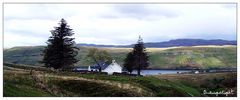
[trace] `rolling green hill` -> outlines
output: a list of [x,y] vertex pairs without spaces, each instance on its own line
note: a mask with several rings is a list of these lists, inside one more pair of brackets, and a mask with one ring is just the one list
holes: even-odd
[[[217,73],[195,74],[179,74],[159,75],[151,76],[135,77],[116,75],[106,75],[98,73],[92,74],[85,74],[63,71],[56,71],[45,68],[18,65],[8,64],[4,64],[3,69],[3,97],[47,97],[52,96],[57,97],[61,96],[68,97],[184,97],[217,96],[213,94],[204,94],[201,92],[205,90],[210,91],[227,91],[230,89],[234,90],[233,94],[225,95],[217,95],[220,96],[237,96],[236,89],[237,91],[237,73]],[[31,67],[31,69],[28,68]]]
[[[150,68],[236,68],[237,64],[237,47],[235,46],[195,46],[193,47],[182,47],[160,48],[147,48],[147,51],[150,57]],[[9,62],[19,64],[35,65],[37,66],[41,65],[39,62],[42,58],[41,54],[45,47],[41,46],[32,46],[30,47],[14,47],[9,49],[5,49],[3,53],[4,61],[5,62]],[[108,51],[117,62],[122,65],[127,53],[132,49],[130,48],[98,48]],[[88,66],[94,63],[90,59],[86,57],[89,47],[80,47],[79,53],[77,57],[77,58],[81,60],[75,65],[78,66]]]

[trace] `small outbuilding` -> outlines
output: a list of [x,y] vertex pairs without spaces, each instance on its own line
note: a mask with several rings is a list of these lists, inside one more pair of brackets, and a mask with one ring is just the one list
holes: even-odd
[[199,71],[195,71],[195,74],[199,74]]

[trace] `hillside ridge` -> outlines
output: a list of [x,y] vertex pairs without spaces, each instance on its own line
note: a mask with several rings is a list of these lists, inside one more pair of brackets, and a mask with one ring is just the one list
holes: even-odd
[[[237,47],[235,46],[194,46],[188,47],[181,47],[159,48],[147,48],[147,51],[149,56],[150,64],[149,68],[154,69],[165,69],[188,68],[205,68],[236,68],[237,66]],[[3,54],[3,58],[4,62],[19,64],[34,65],[39,66],[43,65],[38,61],[41,61],[42,57],[42,51],[44,50],[44,46],[38,46],[34,47],[30,46],[32,47],[16,47],[9,49],[4,50]],[[112,57],[114,59],[122,66],[127,53],[131,51],[131,48],[97,48],[99,49],[106,50]],[[90,47],[79,47],[80,49],[78,52],[77,59],[81,60],[74,66],[82,67],[80,66],[88,66],[93,64],[95,63],[91,61],[91,59],[86,57],[87,54]]]
[[[211,45],[216,45],[220,46],[225,45],[237,45],[237,41],[230,40],[214,39],[210,40],[198,39],[174,39],[176,40],[172,40],[160,42],[148,42],[144,43],[145,47],[150,48],[162,48],[167,47],[184,46],[194,46]],[[92,44],[81,43],[77,44],[78,48],[79,46],[94,47],[111,47],[126,48],[130,48],[134,46],[134,44],[128,45],[110,45]]]

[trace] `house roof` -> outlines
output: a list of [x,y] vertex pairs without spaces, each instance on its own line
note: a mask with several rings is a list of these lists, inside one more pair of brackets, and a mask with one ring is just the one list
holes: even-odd
[[[102,70],[103,70],[109,66],[109,64],[107,64],[106,62],[98,62],[98,64],[97,63],[93,65],[90,66],[92,69],[99,69],[101,67]],[[99,65],[101,66],[99,67]],[[98,65],[98,64],[100,64]]]

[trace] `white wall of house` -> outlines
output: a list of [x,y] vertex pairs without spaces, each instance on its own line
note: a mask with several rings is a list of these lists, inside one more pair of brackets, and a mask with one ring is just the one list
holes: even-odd
[[112,73],[115,72],[121,73],[122,71],[122,67],[118,64],[114,61],[116,60],[113,60],[111,64],[106,68],[102,71],[105,72],[106,72],[110,75],[114,74]]

